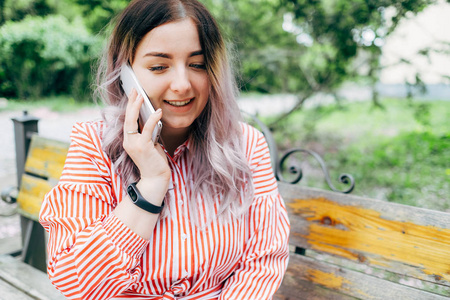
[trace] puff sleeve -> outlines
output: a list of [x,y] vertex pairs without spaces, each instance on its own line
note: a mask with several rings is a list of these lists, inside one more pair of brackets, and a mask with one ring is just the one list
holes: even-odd
[[138,279],[141,273],[139,262],[148,242],[133,232],[111,213],[122,197],[122,190],[120,181],[113,172],[110,160],[102,150],[100,135],[103,124],[100,122],[76,123],[72,130],[71,141],[62,176],[58,184],[45,197],[40,213],[40,222],[49,234],[48,251],[48,275],[54,285],[69,299],[107,299],[125,290]]

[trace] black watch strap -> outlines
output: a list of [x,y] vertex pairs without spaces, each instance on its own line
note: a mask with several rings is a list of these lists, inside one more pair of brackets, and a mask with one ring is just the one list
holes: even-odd
[[152,204],[143,198],[138,189],[136,186],[136,183],[132,183],[127,187],[127,192],[131,199],[133,203],[142,209],[146,211],[154,214],[158,214],[162,211],[164,204],[163,202],[162,206],[157,206]]

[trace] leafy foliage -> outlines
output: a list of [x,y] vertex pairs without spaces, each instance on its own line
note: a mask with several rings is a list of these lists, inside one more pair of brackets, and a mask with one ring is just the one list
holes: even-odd
[[303,81],[292,77],[292,73],[286,71],[298,63],[296,38],[282,29],[283,19],[274,9],[274,1],[260,0],[239,1],[235,0],[203,0],[204,4],[209,8],[223,30],[236,59],[236,68],[239,74],[239,80],[242,90],[248,92],[255,91],[265,93],[297,91],[303,89]]
[[[340,109],[333,105],[306,109],[290,115],[282,128],[274,134],[281,152],[291,148],[303,148],[316,151],[324,158],[330,170],[332,182],[341,190],[347,187],[338,183],[337,179],[341,173],[349,173],[355,178],[356,186],[352,194],[416,206],[440,210],[450,210],[448,195],[450,188],[450,137],[448,129],[448,120],[450,116],[450,101],[441,101],[423,102],[415,100],[409,103],[405,100],[383,99],[382,104],[386,106],[385,110],[371,110],[369,102],[361,103],[341,104]],[[318,165],[315,161],[301,155],[294,158],[296,164],[303,168],[304,176],[300,184],[324,189],[328,189]],[[426,114],[418,118],[418,110],[424,110],[426,106]],[[314,120],[315,116],[320,116],[319,120]]]
[[126,7],[130,1],[128,0],[65,0],[73,5],[79,8],[83,17],[86,26],[89,28],[91,32],[96,33],[100,32],[106,27],[113,17]]
[[35,16],[43,16],[55,13],[56,12],[55,5],[55,0],[32,0],[34,1],[26,0],[0,0],[0,25],[7,21],[19,21],[30,15]]
[[85,75],[89,74],[91,59],[99,52],[100,40],[90,35],[80,21],[69,22],[63,16],[54,16],[40,17],[30,16],[19,22],[7,21],[0,29],[0,93],[8,95],[16,95],[21,98],[31,97],[36,98],[51,93],[69,93],[78,98],[83,97],[90,82],[90,78]]

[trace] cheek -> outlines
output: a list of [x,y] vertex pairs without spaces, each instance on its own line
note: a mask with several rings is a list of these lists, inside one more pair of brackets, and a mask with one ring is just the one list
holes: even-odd
[[151,76],[147,76],[142,83],[143,87],[149,98],[160,98],[161,95],[165,89],[165,82],[159,78]]
[[196,88],[199,92],[201,92],[203,97],[207,98],[209,97],[210,87],[210,82],[208,77],[207,74],[200,74],[195,78],[195,82]]

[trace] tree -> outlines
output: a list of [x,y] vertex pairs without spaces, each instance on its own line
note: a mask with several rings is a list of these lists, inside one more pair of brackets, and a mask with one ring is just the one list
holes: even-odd
[[86,26],[94,33],[99,33],[108,25],[112,18],[114,16],[122,10],[129,4],[130,0],[65,0],[68,2],[79,7],[85,21]]
[[272,127],[276,127],[279,121],[295,110],[300,109],[306,100],[316,93],[325,93],[336,94],[336,90],[346,81],[363,81],[373,86],[373,103],[378,105],[378,95],[375,88],[381,68],[380,59],[385,38],[391,34],[401,20],[422,11],[427,6],[437,2],[437,0],[266,0],[259,1],[215,0],[205,0],[204,2],[213,12],[225,29],[241,60],[239,66],[242,91],[255,91],[269,93],[292,93],[297,95],[298,100],[293,109],[273,122]]
[[30,15],[35,16],[43,16],[55,13],[56,12],[55,5],[56,5],[55,0],[0,0],[0,26],[4,23],[9,20],[14,21],[19,21]]
[[[311,91],[324,90],[332,93],[347,80],[364,80],[372,86],[372,99],[374,104],[379,106],[378,95],[375,85],[378,81],[381,68],[380,59],[382,52],[382,47],[387,36],[393,32],[401,20],[422,11],[426,7],[437,2],[436,0],[355,0],[351,1],[343,0],[280,0],[280,10],[284,13],[291,13],[293,22],[299,33],[310,37],[313,45],[308,51],[316,52],[318,56],[326,56],[328,66],[323,68],[313,68],[309,75],[313,84],[317,82],[318,86],[312,85],[307,89]],[[321,45],[322,49],[328,47],[334,51],[325,53],[314,49],[314,45]],[[412,84],[421,84],[419,76],[417,81]],[[294,110],[301,106],[302,98]],[[324,78],[328,80],[320,80]]]

